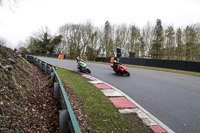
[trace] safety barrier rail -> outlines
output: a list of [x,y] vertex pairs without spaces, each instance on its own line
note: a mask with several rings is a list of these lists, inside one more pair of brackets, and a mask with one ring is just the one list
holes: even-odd
[[[59,56],[59,54],[52,54],[38,53],[22,53],[22,55],[27,55],[40,56],[50,57],[54,58],[58,58]],[[66,55],[65,54],[61,54],[64,55],[64,59],[66,59]]]
[[34,64],[39,67],[40,67],[40,69],[44,71],[45,74],[50,74],[51,78],[54,78],[54,82],[53,86],[54,90],[53,92],[55,101],[56,100],[60,100],[59,101],[61,104],[62,110],[59,110],[59,132],[62,133],[81,133],[81,132],[80,128],[73,111],[72,109],[66,93],[61,80],[60,79],[56,71],[56,67],[53,66],[41,60],[36,57],[26,55],[22,56],[29,62]]

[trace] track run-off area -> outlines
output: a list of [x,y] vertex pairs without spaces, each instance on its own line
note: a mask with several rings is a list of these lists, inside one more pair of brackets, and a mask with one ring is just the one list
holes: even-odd
[[[92,63],[87,63],[89,68],[91,71],[90,75],[99,79],[117,88],[131,98],[141,106],[166,125],[171,129],[177,133],[199,133],[200,131],[200,95],[200,77],[172,73],[153,70],[144,69],[128,67],[128,71],[130,72],[130,77],[123,76],[115,74],[109,65]],[[77,67],[76,61],[55,59],[49,58],[37,57],[40,59],[52,65],[77,71]]]

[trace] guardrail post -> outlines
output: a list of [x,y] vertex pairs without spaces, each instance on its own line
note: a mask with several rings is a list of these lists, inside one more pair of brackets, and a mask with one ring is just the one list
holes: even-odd
[[25,59],[27,60],[27,55],[25,55]]
[[37,60],[39,59],[35,58],[35,64],[37,67]]
[[37,66],[39,66],[39,64],[40,60],[38,58],[37,60]]
[[34,57],[34,63],[36,66],[36,63],[37,57]]
[[45,74],[47,74],[47,63],[45,63]]
[[67,110],[59,110],[59,133],[69,133],[70,131],[68,126],[65,125],[69,125],[67,124],[69,115],[68,114]]
[[59,99],[59,83],[58,82],[54,82],[54,89],[53,93],[54,95],[54,99],[57,100]]
[[39,66],[39,64],[40,60],[38,58],[37,62],[37,66]]
[[35,58],[35,67],[37,63],[37,58]]
[[53,78],[55,74],[54,72],[51,72],[50,77]]
[[42,62],[44,61],[40,61],[40,68],[42,71]]
[[47,74],[50,74],[51,73],[50,68],[51,70],[51,65],[50,67],[48,63],[47,66]]
[[50,70],[50,72],[53,72],[53,67],[51,67]]

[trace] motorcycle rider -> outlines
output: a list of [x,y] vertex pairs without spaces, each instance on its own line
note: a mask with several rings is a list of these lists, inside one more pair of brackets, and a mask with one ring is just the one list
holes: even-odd
[[84,60],[79,58],[78,56],[76,59],[77,67],[79,70],[79,65],[77,65],[81,62],[86,62]]
[[81,61],[82,62],[86,62],[84,60],[79,58],[78,56],[76,59],[77,64],[78,63]]
[[122,64],[118,61],[114,60],[113,65],[114,68],[116,72],[120,70],[116,68],[120,65]]
[[80,59],[78,56],[76,59],[76,63],[78,63]]

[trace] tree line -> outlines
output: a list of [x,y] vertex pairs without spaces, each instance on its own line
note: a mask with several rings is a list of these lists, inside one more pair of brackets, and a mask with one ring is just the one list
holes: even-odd
[[171,25],[167,26],[163,26],[161,19],[157,19],[155,24],[147,23],[144,27],[140,28],[135,25],[119,24],[121,25],[111,25],[109,21],[105,22],[104,26],[100,27],[95,27],[91,22],[87,22],[83,24],[74,24],[68,23],[61,26],[59,28],[56,36],[52,36],[47,29],[37,33],[29,37],[24,44],[26,44],[25,47],[21,47],[21,50],[32,53],[58,53],[66,54],[68,58],[73,59],[77,57],[87,58],[94,57],[108,57],[115,56],[117,47],[122,49],[124,57],[129,57],[129,52],[134,52],[136,58],[145,58],[164,59],[175,60],[196,61],[200,61],[200,24],[189,25],[183,28],[179,27],[175,28]]

